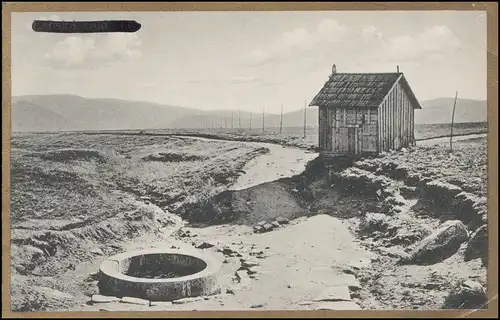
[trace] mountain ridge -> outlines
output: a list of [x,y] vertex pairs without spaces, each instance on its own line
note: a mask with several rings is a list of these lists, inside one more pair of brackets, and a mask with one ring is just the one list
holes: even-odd
[[[102,130],[151,129],[184,128],[194,129],[199,128],[255,128],[262,127],[262,121],[266,127],[280,127],[280,114],[265,113],[262,120],[262,112],[251,113],[247,111],[227,110],[215,110],[209,111],[186,107],[143,101],[138,101],[110,98],[87,98],[77,95],[67,94],[57,95],[28,95],[12,97],[12,130],[15,131]],[[422,110],[415,110],[415,124],[450,123],[454,99],[449,97],[442,97],[421,102]],[[485,100],[463,99],[457,99],[455,118],[455,123],[472,122],[482,122],[487,121],[487,104]],[[299,127],[304,125],[304,110],[300,109],[283,113],[283,127]],[[318,111],[316,107],[307,107],[306,120],[306,126],[317,126],[318,120]]]

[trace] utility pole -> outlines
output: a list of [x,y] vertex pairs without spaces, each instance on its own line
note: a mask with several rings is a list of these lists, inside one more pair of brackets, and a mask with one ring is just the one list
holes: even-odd
[[249,117],[250,115],[249,122],[249,129],[251,132],[252,128],[252,112],[250,112],[250,113]]
[[283,103],[281,106],[280,121],[280,134],[282,134],[282,130],[283,114]]
[[457,101],[458,91],[456,91],[456,94],[453,107],[452,115],[451,126],[450,143],[450,151],[453,151],[452,144],[453,132],[454,118],[456,103]]
[[307,106],[306,108],[307,103],[308,102],[304,101],[304,126],[303,130],[304,130],[303,134],[303,138],[306,138],[306,122],[307,114],[306,116],[307,112]]
[[234,126],[233,111],[232,112],[231,110],[231,127],[233,130]]
[[238,124],[240,131],[241,129],[241,121],[240,110],[238,107]]
[[225,129],[227,129],[227,117],[225,114],[224,119]]

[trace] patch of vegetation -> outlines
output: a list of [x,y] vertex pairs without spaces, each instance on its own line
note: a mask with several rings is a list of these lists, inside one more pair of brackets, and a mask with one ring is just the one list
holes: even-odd
[[[41,276],[57,278],[80,262],[95,258],[96,254],[105,256],[114,252],[113,245],[145,233],[156,233],[161,227],[174,224],[177,218],[168,211],[174,211],[185,203],[192,203],[220,192],[237,178],[247,161],[269,150],[238,143],[218,142],[160,136],[90,135],[75,133],[60,134],[24,134],[13,137],[11,157],[11,204],[12,272],[28,278],[13,277],[21,282],[12,283],[18,288],[12,294],[14,311],[39,311],[51,307],[36,303],[37,297],[26,293],[32,285],[40,285]],[[140,161],[144,154],[182,155],[182,161]]]

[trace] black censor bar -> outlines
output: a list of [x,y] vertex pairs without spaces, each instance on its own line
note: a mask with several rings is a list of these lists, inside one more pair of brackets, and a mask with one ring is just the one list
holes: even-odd
[[32,29],[36,32],[61,33],[95,33],[118,32],[136,32],[141,28],[141,24],[130,20],[118,20],[96,21],[57,21],[35,20],[32,25]]

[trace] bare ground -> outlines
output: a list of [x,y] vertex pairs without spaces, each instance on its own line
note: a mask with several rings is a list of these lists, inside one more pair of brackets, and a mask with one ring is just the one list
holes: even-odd
[[[71,268],[60,272],[56,276],[35,274],[31,271],[25,275],[15,273],[17,290],[12,293],[18,309],[49,310],[71,309],[76,310],[123,310],[143,310],[141,306],[85,304],[91,295],[97,293],[97,280],[93,274],[104,257],[115,252],[140,248],[173,246],[193,250],[193,240],[202,239],[215,245],[209,249],[226,261],[223,265],[223,287],[228,293],[203,300],[147,310],[256,309],[315,309],[321,306],[311,300],[331,284],[343,281],[346,269],[355,274],[360,287],[351,292],[352,300],[363,309],[432,309],[441,308],[448,293],[460,281],[470,279],[486,284],[486,270],[480,258],[465,262],[463,255],[464,246],[451,256],[431,265],[399,265],[400,257],[445,220],[454,219],[464,220],[471,232],[484,222],[485,205],[484,182],[486,178],[486,140],[456,142],[456,152],[452,156],[440,147],[419,147],[405,152],[391,153],[379,158],[363,159],[351,165],[310,163],[303,175],[293,175],[301,171],[302,162],[289,174],[281,167],[282,178],[259,180],[258,172],[282,166],[284,153],[277,149],[248,163],[249,158],[254,158],[253,148],[245,149],[250,155],[241,160],[241,152],[233,158],[240,164],[234,169],[250,172],[212,191],[209,196],[186,201],[172,209],[186,221],[167,215],[169,223],[155,226],[157,233],[146,230],[139,232],[130,241],[117,243],[112,251],[108,240],[99,254],[89,255],[92,246],[81,248],[81,254],[88,254]],[[122,199],[151,203],[148,210],[165,212],[164,191],[154,192],[154,187],[170,185],[164,180],[153,180],[134,184],[142,187],[123,189]],[[249,287],[242,288],[233,279],[241,258],[258,259],[259,267]],[[272,220],[284,216],[291,222],[265,234],[255,234],[251,228],[261,220]],[[366,222],[369,211],[386,215],[385,224],[371,228]],[[453,206],[439,204],[430,194],[437,191],[455,201]],[[72,296],[65,298],[52,292],[45,294],[33,285],[59,290]],[[458,191],[435,181],[450,183],[468,195],[465,199],[455,197]],[[218,251],[226,245],[236,254],[225,256]],[[128,148],[133,150],[138,141],[127,141]],[[16,146],[30,148],[25,140]],[[19,255],[19,266],[28,257]],[[183,187],[187,195],[196,190]],[[58,220],[54,219],[46,224],[53,227]],[[191,231],[189,237],[178,229]],[[229,144],[221,143],[221,148],[228,148]],[[183,145],[187,140],[174,140]],[[158,168],[149,168],[150,172],[157,172]],[[446,166],[450,171],[439,171]],[[39,140],[30,147],[40,145]],[[138,151],[128,153],[138,156]],[[145,192],[146,186],[154,186]],[[33,219],[27,218],[21,224]]]
[[[160,228],[178,223],[180,218],[169,212],[177,210],[184,204],[195,202],[219,192],[235,181],[245,163],[258,155],[268,152],[266,148],[249,146],[240,143],[214,142],[202,142],[171,137],[114,136],[71,134],[23,134],[12,138],[11,196],[12,309],[20,311],[43,310],[61,305],[39,296],[48,296],[43,286],[77,295],[81,291],[75,281],[60,281],[59,276],[70,270],[77,270],[79,263],[118,252],[122,242],[145,233],[158,233]],[[150,156],[159,154],[176,154],[175,161]]]

